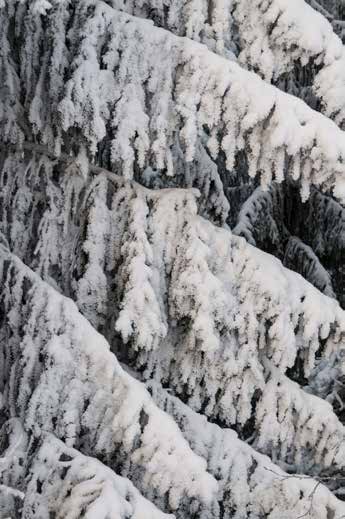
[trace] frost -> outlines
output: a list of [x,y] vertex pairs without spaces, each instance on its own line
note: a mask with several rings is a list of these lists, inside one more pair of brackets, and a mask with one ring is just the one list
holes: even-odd
[[[188,499],[198,499],[205,507],[210,502],[217,488],[216,482],[206,471],[206,463],[191,451],[188,444],[171,418],[156,408],[144,386],[123,371],[110,351],[107,343],[78,312],[72,301],[58,294],[36,276],[18,260],[2,249],[1,254],[1,272],[3,279],[2,303],[8,314],[8,322],[2,333],[7,336],[6,359],[1,368],[1,381],[6,372],[11,372],[11,378],[4,388],[5,398],[3,405],[9,415],[18,416],[26,432],[38,438],[49,432],[65,442],[68,447],[81,448],[83,452],[108,459],[114,458],[113,464],[123,465],[122,473],[126,472],[145,492],[168,497],[171,509],[177,509],[182,501],[187,506]],[[157,434],[158,423],[165,433]],[[11,358],[17,359],[12,365]]]
[[[250,176],[259,175],[264,189],[274,180],[281,182],[287,173],[300,179],[302,197],[307,200],[311,183],[326,189],[333,188],[335,193],[341,197],[343,192],[345,143],[342,133],[333,122],[308,108],[303,102],[284,93],[260,80],[258,76],[241,69],[236,63],[217,56],[201,45],[154,27],[146,21],[127,16],[99,2],[89,5],[92,16],[86,16],[87,3],[78,5],[78,20],[85,20],[81,26],[72,24],[69,37],[74,56],[68,63],[66,53],[60,46],[48,46],[39,77],[29,66],[25,72],[27,80],[35,84],[28,107],[37,135],[58,150],[64,141],[66,133],[72,135],[72,127],[88,149],[90,156],[94,156],[101,141],[106,145],[114,170],[121,170],[125,178],[131,178],[136,168],[140,170],[154,162],[157,167],[174,175],[174,162],[169,149],[178,134],[181,141],[185,160],[192,163],[204,128],[208,129],[210,136],[207,146],[213,158],[222,150],[226,156],[227,170],[233,170],[236,152],[247,148]],[[45,33],[35,14],[31,12],[29,16],[36,27],[35,33],[23,30],[24,49],[36,46]],[[62,7],[46,14],[46,25],[64,33],[67,19]],[[45,123],[38,118],[38,104],[42,98],[41,84],[45,76],[49,108],[44,114]],[[58,63],[59,77],[63,73],[69,77],[68,82],[57,90],[55,79]],[[108,49],[104,56],[99,55],[105,41]],[[55,63],[52,70],[48,65],[49,61]],[[67,147],[72,148],[73,136]],[[289,164],[287,171],[284,165],[287,160]],[[104,143],[108,127],[110,132]],[[10,133],[3,136],[10,140]]]
[[156,508],[138,492],[129,480],[119,476],[97,460],[83,455],[74,449],[68,447],[51,435],[47,434],[43,438],[34,458],[28,467],[27,482],[27,493],[23,503],[23,514],[29,518],[37,517],[41,518],[54,514],[57,519],[71,519],[82,516],[87,518],[110,519],[128,518],[143,519],[149,517],[153,519],[166,519],[174,517],[163,513]]
[[331,28],[336,6],[309,0],[319,13],[300,0],[22,0],[0,1],[0,280],[0,516],[34,518],[142,519],[146,518],[251,519],[339,519],[345,515],[343,497],[345,378],[344,347],[345,330],[344,291],[345,214],[344,210],[345,146],[343,130],[343,46]]

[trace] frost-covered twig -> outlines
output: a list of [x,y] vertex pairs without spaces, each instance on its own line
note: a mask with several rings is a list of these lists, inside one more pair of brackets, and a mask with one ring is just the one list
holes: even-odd
[[[308,496],[308,498],[310,501],[310,505],[307,511],[297,517],[296,519],[301,519],[307,516],[311,516],[314,506],[314,499],[318,488],[324,483],[332,481],[336,482],[345,481],[345,477],[333,476],[307,476],[300,474],[290,474],[284,475],[275,471],[273,468],[264,467],[264,469],[272,473],[279,478],[283,480],[287,479],[308,480],[315,482],[315,484]],[[337,519],[343,519],[345,516],[344,514]]]

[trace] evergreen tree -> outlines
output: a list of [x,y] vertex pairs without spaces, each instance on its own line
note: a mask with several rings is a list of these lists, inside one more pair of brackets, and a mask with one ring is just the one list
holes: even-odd
[[0,518],[49,519],[144,519],[149,518],[242,519],[340,519],[345,516],[344,491],[345,465],[345,193],[345,50],[341,40],[345,4],[338,0],[65,0],[0,0],[0,452]]

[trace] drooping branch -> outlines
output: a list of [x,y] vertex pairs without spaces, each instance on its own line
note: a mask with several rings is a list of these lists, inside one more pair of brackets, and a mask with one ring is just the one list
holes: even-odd
[[[345,136],[331,121],[310,109],[301,101],[283,93],[237,65],[216,55],[197,43],[175,36],[144,21],[119,12],[100,1],[90,6],[93,16],[85,16],[86,21],[83,26],[71,27],[71,53],[54,45],[45,45],[39,75],[36,69],[27,71],[35,85],[31,93],[22,91],[22,96],[27,99],[25,109],[30,115],[30,123],[37,140],[46,143],[58,153],[76,147],[80,168],[87,167],[87,160],[96,154],[100,146],[114,171],[121,171],[126,178],[136,177],[139,182],[148,165],[168,176],[176,175],[176,165],[171,151],[177,136],[182,146],[185,164],[193,162],[206,128],[208,137],[205,145],[214,159],[222,153],[226,155],[226,168],[232,172],[237,152],[244,150],[247,154],[250,176],[260,176],[262,185],[266,187],[274,180],[281,182],[287,173],[300,181],[302,197],[308,198],[310,185],[314,184],[325,190],[332,189],[338,198],[345,197]],[[32,24],[37,27],[35,42],[31,42],[34,33],[23,26],[18,44],[37,45],[37,41],[49,41],[38,16],[31,11],[28,15]],[[45,20],[45,27],[55,26],[64,34],[69,13],[64,6],[57,10],[48,11]],[[59,63],[65,75],[70,78],[66,84],[57,81],[56,70],[50,68],[49,63]],[[87,5],[76,5],[78,17],[82,17]],[[135,60],[137,73],[133,76],[128,65]],[[102,56],[103,41],[107,42],[108,51]],[[46,96],[47,102],[43,110],[42,101]],[[139,57],[137,41],[141,41]],[[30,79],[22,77],[23,85]]]

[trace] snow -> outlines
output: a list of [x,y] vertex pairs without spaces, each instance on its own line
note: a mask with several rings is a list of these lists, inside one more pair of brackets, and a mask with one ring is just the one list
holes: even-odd
[[[295,519],[309,514],[316,519],[344,517],[344,505],[323,484],[322,474],[344,473],[345,428],[336,414],[340,400],[338,387],[344,377],[345,314],[334,297],[330,274],[318,259],[320,251],[342,263],[344,210],[331,196],[345,200],[345,137],[340,128],[344,115],[344,49],[328,22],[301,0],[123,0],[68,2],[64,0],[0,1],[2,87],[0,91],[1,170],[0,175],[0,315],[0,404],[1,408],[0,515],[15,516],[22,505],[25,517],[134,519],[176,517],[255,519],[262,517]],[[318,230],[312,247],[280,230],[274,216],[287,180],[298,184],[303,202],[311,197],[310,211]],[[315,94],[323,104],[324,116],[275,86],[286,73],[308,65]],[[286,241],[284,263],[302,262],[298,268],[315,286],[255,246],[259,240]],[[226,226],[231,210],[226,194],[246,181],[250,195],[241,210],[233,233]],[[232,52],[241,48],[238,64]]]
[[[273,181],[281,182],[287,173],[300,180],[302,197],[307,199],[310,185],[315,185],[342,197],[345,183],[345,137],[333,122],[311,109],[301,101],[264,82],[256,75],[243,69],[236,63],[218,56],[202,45],[152,26],[150,22],[129,16],[113,9],[102,2],[96,2],[93,16],[87,17],[82,27],[71,27],[70,36],[74,56],[70,61],[60,45],[50,49],[46,59],[53,62],[55,69],[47,71],[44,65],[38,77],[28,65],[27,74],[38,84],[29,103],[32,108],[30,119],[37,137],[55,149],[61,149],[65,133],[77,128],[92,159],[107,129],[111,127],[111,138],[108,145],[113,169],[122,172],[126,178],[132,178],[135,167],[141,170],[153,165],[160,170],[166,169],[170,176],[176,174],[174,161],[170,149],[178,134],[182,143],[184,158],[187,163],[194,160],[205,126],[210,133],[209,150],[214,157],[222,150],[226,153],[228,171],[233,171],[235,153],[246,147],[250,174],[259,176],[264,189]],[[62,8],[52,13],[51,23],[64,34],[67,21]],[[45,71],[47,75],[48,110],[42,113],[38,103],[42,96],[41,86]],[[61,69],[70,79],[57,90],[57,62]],[[100,47],[106,39],[109,49],[103,58],[99,58]],[[73,39],[74,30],[84,36],[79,47]],[[31,42],[32,33],[26,33],[27,45],[37,45],[36,41]],[[32,12],[32,23],[37,24],[37,36],[42,28]],[[88,8],[80,6],[79,13]],[[288,172],[284,165],[288,158]],[[11,140],[12,130],[6,137]],[[14,73],[9,66],[8,74]]]
[[[57,243],[65,243],[64,257],[73,259],[80,272],[77,281],[72,278],[65,289],[71,292],[77,286],[76,301],[81,311],[103,331],[105,322],[110,324],[105,333],[113,345],[118,344],[118,331],[125,345],[122,354],[129,358],[132,366],[143,373],[143,377],[167,384],[195,410],[201,410],[212,419],[242,429],[253,416],[252,398],[261,393],[259,404],[264,401],[271,374],[277,369],[282,375],[298,361],[305,377],[309,376],[315,366],[316,357],[329,358],[340,345],[345,329],[345,314],[336,301],[323,295],[299,275],[283,267],[277,259],[260,251],[225,229],[220,229],[198,216],[198,193],[192,190],[174,189],[148,190],[113,175],[99,173],[86,189],[80,189],[78,206],[83,208],[82,228],[75,230],[72,221],[65,229],[61,228]],[[298,410],[308,409],[318,417],[315,426],[315,440],[310,452],[315,453],[321,439],[330,435],[343,435],[343,428],[329,408],[323,415],[317,411],[318,403],[308,399],[301,388],[296,389],[297,396],[289,400],[290,387],[287,377],[283,378],[284,397],[278,398],[276,391],[271,398],[271,406],[262,415],[280,413],[280,402],[290,402],[291,414],[298,403]],[[134,417],[128,420],[128,434],[121,428],[120,437],[126,437],[129,446],[134,437],[139,411],[131,402],[127,407],[133,409]],[[64,216],[71,204],[62,187],[55,203]],[[87,414],[94,425],[104,404],[99,396]],[[259,420],[255,427],[263,449],[272,454]],[[47,245],[46,234],[39,237],[35,251],[40,257]],[[59,273],[67,260],[54,256],[54,268]],[[85,238],[76,245],[69,237],[71,231]],[[83,296],[79,288],[84,286],[94,288]],[[293,448],[295,438],[291,435],[285,447]],[[72,442],[79,432],[71,430],[68,434]],[[126,401],[121,388],[116,398]],[[119,424],[127,423],[121,416]],[[109,442],[105,435],[101,442]],[[16,171],[21,175],[19,163]],[[294,430],[293,420],[289,427]],[[279,434],[284,435],[284,426]]]
[[[16,347],[23,351],[11,367],[11,354],[2,369],[12,369],[14,383],[6,389],[6,407],[14,396],[14,391],[19,390],[17,428],[11,439],[18,450],[18,438],[23,441],[22,456],[26,457],[25,436],[32,433],[39,441],[39,447],[30,465],[23,507],[30,514],[56,510],[61,517],[75,517],[83,508],[90,517],[147,517],[165,516],[143,498],[130,482],[89,456],[104,453],[121,464],[138,488],[147,495],[168,495],[169,509],[182,514],[194,510],[185,498],[199,502],[201,517],[213,510],[212,517],[218,517],[218,498],[229,512],[235,504],[237,519],[257,514],[262,507],[277,518],[283,509],[287,519],[293,519],[297,511],[302,514],[310,507],[310,494],[317,483],[308,476],[289,476],[267,458],[239,440],[235,432],[207,422],[205,417],[195,413],[176,398],[170,396],[155,382],[148,383],[148,393],[142,384],[123,371],[105,341],[78,312],[75,305],[49,287],[12,255],[2,248],[0,264],[5,286],[2,303],[11,306],[11,313],[18,318],[9,322],[13,333],[6,347],[14,353]],[[314,441],[317,446],[316,463],[342,464],[344,457],[341,438],[342,429],[327,403],[302,391],[276,369],[271,368],[272,377],[257,411],[266,442],[281,449],[280,462],[285,448],[287,461],[298,463],[303,444],[310,449]],[[344,505],[319,484],[312,503],[315,518],[323,519],[330,513],[342,515]],[[83,442],[71,432],[70,424],[83,427]],[[297,448],[294,460],[288,445],[289,440]],[[20,463],[17,468],[17,478],[26,466]],[[273,418],[272,408],[277,404],[277,422]],[[24,337],[20,337],[23,319],[26,323]],[[255,448],[265,450],[266,446],[258,441]],[[11,460],[13,445],[6,456]],[[279,383],[276,391],[269,386]],[[233,488],[230,497],[228,491],[229,485]],[[158,410],[154,401],[163,409]],[[288,427],[296,428],[295,434]]]
[[[148,387],[154,399],[160,407],[170,413],[181,427],[183,434],[190,443],[194,451],[208,460],[208,470],[218,479],[220,499],[223,505],[225,513],[232,513],[235,519],[241,519],[254,518],[263,513],[269,514],[269,517],[277,519],[284,513],[284,519],[296,519],[296,515],[307,513],[312,507],[313,519],[327,517],[327,513],[334,513],[336,517],[343,515],[344,504],[336,500],[323,486],[319,484],[313,500],[310,500],[310,494],[318,483],[310,477],[287,474],[276,465],[266,456],[260,454],[244,442],[240,441],[236,433],[230,429],[222,428],[207,421],[205,417],[194,412],[187,406],[164,390],[158,383],[149,382]],[[275,438],[271,429],[271,438]]]
[[[83,428],[83,443],[90,445],[88,454],[99,455],[104,453],[128,460],[132,480],[148,492],[155,492],[161,496],[168,495],[171,509],[176,509],[183,498],[198,499],[206,505],[211,501],[217,488],[216,482],[206,471],[206,462],[193,453],[173,420],[154,405],[143,385],[123,371],[104,338],[93,329],[87,320],[80,315],[74,303],[60,295],[43,282],[17,259],[2,249],[1,254],[1,270],[9,260],[11,267],[4,304],[11,305],[10,315],[21,316],[23,320],[12,320],[13,334],[7,348],[19,358],[11,369],[10,356],[1,370],[12,370],[12,381],[7,389],[7,404],[16,395],[16,411],[26,431],[38,437],[48,432],[65,441],[67,447],[79,447],[80,433]],[[23,291],[28,284],[27,303],[22,307]],[[148,423],[142,428],[139,418],[143,413]],[[22,341],[18,335],[25,323],[25,332]],[[119,447],[122,452],[117,454]]]
[[[83,455],[75,449],[70,448],[50,434],[45,434],[42,439],[40,446],[31,464],[28,480],[27,492],[23,505],[23,513],[27,518],[36,516],[45,517],[55,512],[57,519],[73,519],[82,515],[88,519],[119,519],[123,518],[140,519],[173,519],[172,515],[164,514],[142,496],[129,480],[119,476],[96,459]],[[41,483],[41,491],[36,490]]]

